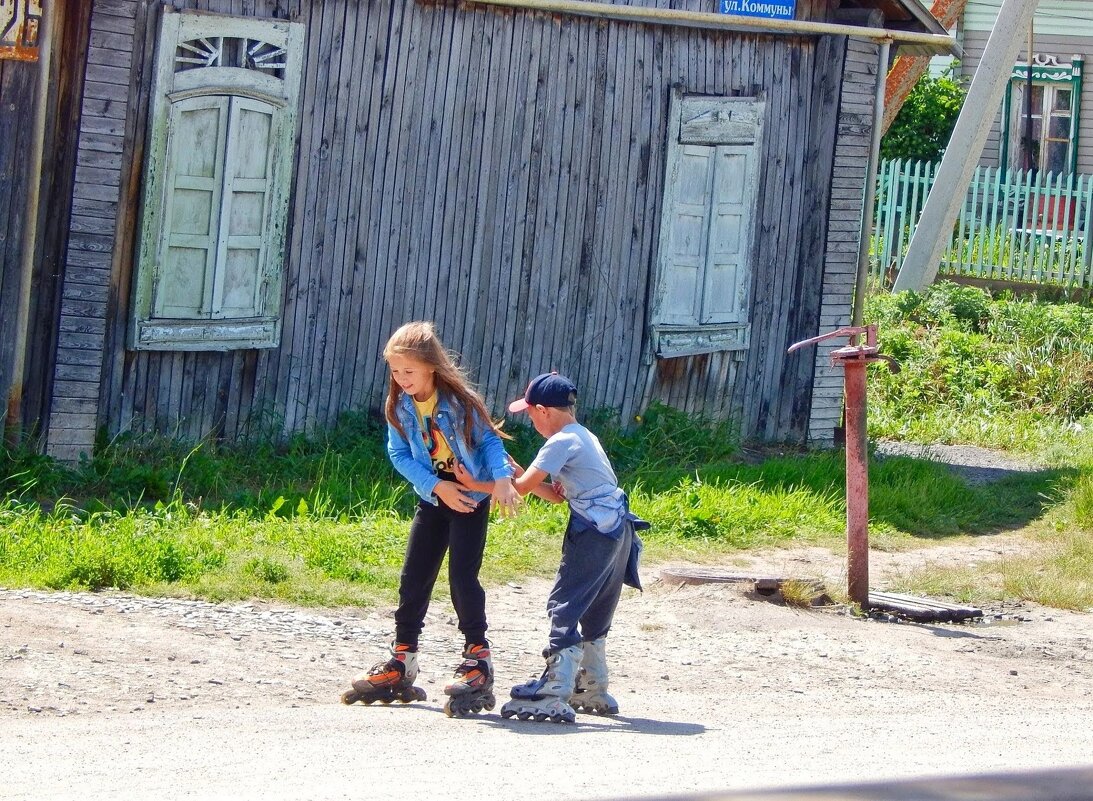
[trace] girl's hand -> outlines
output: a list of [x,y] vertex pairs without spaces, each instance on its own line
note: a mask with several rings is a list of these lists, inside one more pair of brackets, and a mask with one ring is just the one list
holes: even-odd
[[519,509],[521,502],[521,497],[514,487],[511,479],[507,478],[501,478],[494,482],[493,496],[499,507],[500,511],[503,516],[515,516]]
[[485,482],[476,480],[461,462],[457,462],[454,471],[458,482],[467,488],[480,492],[493,493],[494,489],[494,482]]
[[469,496],[461,485],[455,482],[441,480],[434,489],[434,494],[451,509],[454,511],[466,513],[473,511],[478,504]]
[[560,481],[555,480],[550,483],[550,487],[556,495],[563,499],[566,497],[564,488]]
[[511,455],[506,454],[509,464],[513,467],[514,471],[514,478],[518,478],[522,476],[525,471],[523,467],[513,459]]

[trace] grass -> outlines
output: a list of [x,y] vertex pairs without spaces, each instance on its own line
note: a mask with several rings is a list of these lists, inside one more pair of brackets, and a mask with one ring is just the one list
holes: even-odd
[[[922,292],[871,296],[866,317],[879,324],[882,351],[894,355],[905,369],[899,374],[870,373],[870,435],[918,442],[962,443],[1002,449],[1047,466],[1040,486],[1021,477],[994,485],[1017,507],[1025,507],[1028,522],[1020,528],[1030,541],[1021,554],[957,568],[931,567],[906,578],[898,589],[925,594],[945,595],[963,600],[1027,600],[1067,609],[1093,609],[1093,492],[1093,308],[1079,304],[1055,304],[1003,296],[996,298],[979,289],[941,282]],[[940,518],[931,513],[932,527],[940,528]],[[946,503],[941,507],[954,510],[960,507]]]
[[[347,415],[334,429],[316,437],[245,442],[234,446],[122,437],[100,446],[94,459],[68,470],[26,448],[0,451],[0,585],[72,589],[120,588],[137,592],[225,600],[261,597],[312,605],[364,605],[394,601],[409,522],[417,498],[391,468],[384,449],[384,426],[369,415]],[[1033,545],[1004,560],[953,570],[936,569],[906,577],[900,589],[969,600],[1024,599],[1075,609],[1093,608],[1093,555],[1086,543],[1093,529],[1093,401],[1093,321],[1086,308],[991,298],[981,291],[944,285],[920,295],[875,296],[869,314],[881,323],[881,347],[898,356],[906,369],[898,376],[870,378],[872,436],[999,446],[1040,459],[1049,469],[982,486],[969,486],[943,466],[921,458],[870,460],[870,544],[877,550],[898,551],[1006,531],[1020,531]],[[672,558],[722,563],[747,550],[808,544],[844,551],[845,489],[843,455],[836,452],[802,452],[757,459],[743,452],[731,424],[696,419],[657,405],[634,421],[620,421],[607,411],[581,412],[609,451],[636,513],[653,523],[646,535],[645,565]],[[494,518],[482,574],[487,584],[554,572],[566,510],[531,499],[518,519]],[[527,428],[513,428],[510,452],[526,464],[541,440]],[[1050,365],[1067,362],[1065,375]]]
[[[14,472],[24,490],[0,502],[0,584],[67,589],[119,588],[154,594],[186,594],[216,600],[262,597],[316,605],[367,604],[394,599],[412,501],[383,461],[364,482],[356,465],[379,435],[374,424],[348,422],[337,447],[291,443],[280,449],[189,449],[169,475],[135,443],[119,444],[105,454],[106,464],[85,465],[73,473],[41,472],[38,484],[27,485],[28,470]],[[845,514],[843,461],[840,453],[812,452],[748,463],[721,427],[689,420],[670,410],[654,408],[630,431],[603,421],[605,443],[628,456],[623,476],[635,511],[654,526],[645,534],[647,563],[675,557],[708,561],[734,551],[806,543],[842,547]],[[966,487],[942,466],[908,458],[873,462],[874,536],[887,548],[914,547],[916,542],[963,532],[986,533],[1007,525],[1020,525],[1044,513],[1040,501],[1059,479],[1055,474],[1031,477],[1003,489]],[[487,583],[524,575],[550,575],[555,568],[566,509],[532,500],[517,519],[494,518],[483,573]],[[37,486],[66,493],[70,499],[54,502],[27,492]],[[521,429],[512,448],[526,457],[536,441]],[[173,495],[164,500],[132,502],[168,485]],[[155,453],[170,453],[174,445],[157,442]],[[106,484],[104,476],[121,476],[121,480]]]

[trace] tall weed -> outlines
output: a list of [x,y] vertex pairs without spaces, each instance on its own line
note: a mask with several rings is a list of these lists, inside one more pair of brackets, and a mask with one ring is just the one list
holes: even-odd
[[[870,373],[870,430],[876,436],[970,441],[993,445],[1000,444],[991,424],[992,418],[1020,418],[1029,423],[1040,421],[1075,422],[1093,414],[1093,309],[1073,304],[1052,304],[1017,298],[994,299],[984,290],[942,282],[923,291],[872,295],[867,306],[867,318],[878,324],[882,350],[897,359],[903,368],[897,375],[875,368]],[[991,435],[977,437],[976,427]],[[936,426],[935,436],[929,436],[930,426]]]

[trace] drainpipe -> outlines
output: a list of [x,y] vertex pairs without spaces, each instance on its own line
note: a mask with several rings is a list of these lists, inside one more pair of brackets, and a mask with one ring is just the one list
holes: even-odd
[[53,4],[60,0],[44,0],[42,4],[42,18],[39,36],[39,47],[37,93],[28,165],[29,176],[23,236],[20,284],[13,344],[12,385],[8,394],[5,424],[5,442],[10,446],[18,445],[22,432],[22,401],[25,370],[31,292],[37,249],[39,208],[45,135],[49,93],[54,20]]
[[871,144],[867,162],[865,190],[860,231],[857,271],[854,293],[852,316],[852,326],[860,327],[863,323],[865,292],[869,266],[869,253],[873,227],[880,147],[883,130],[882,122],[885,102],[886,80],[890,52],[891,40],[884,39],[880,41],[878,61]]
[[711,30],[746,31],[761,33],[785,33],[801,35],[830,35],[849,36],[907,44],[929,45],[960,58],[963,54],[961,48],[952,37],[945,35],[802,20],[785,20],[650,7],[640,7],[574,0],[469,0],[468,5],[489,5],[525,9],[545,13],[568,14],[640,23],[702,28]]

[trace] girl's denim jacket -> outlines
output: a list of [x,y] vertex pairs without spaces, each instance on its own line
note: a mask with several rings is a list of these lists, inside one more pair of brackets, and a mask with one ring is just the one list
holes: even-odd
[[[489,481],[513,476],[514,472],[500,437],[477,413],[473,413],[472,436],[473,448],[464,438],[464,413],[461,404],[441,393],[438,398],[436,409],[436,424],[449,444],[456,458],[477,481]],[[420,420],[410,397],[403,392],[396,403],[395,414],[405,432],[405,438],[392,424],[388,424],[387,450],[392,463],[396,470],[413,485],[415,492],[423,499],[435,505],[439,503],[433,492],[440,480],[434,471],[430,457],[423,440]],[[467,494],[479,503],[490,494],[466,489]]]

